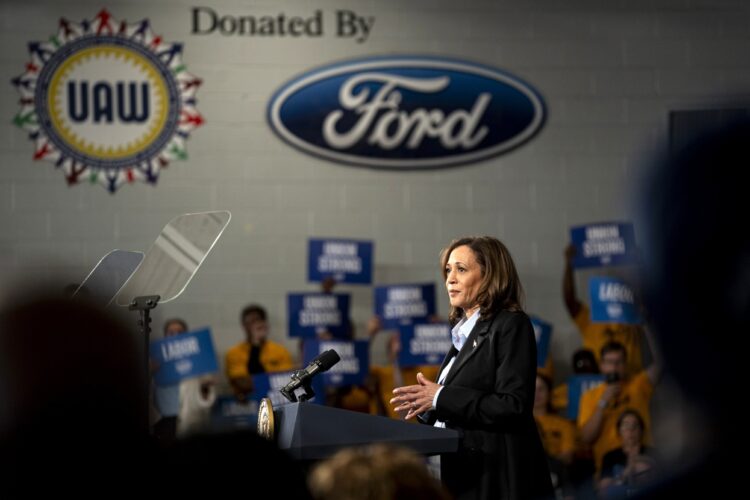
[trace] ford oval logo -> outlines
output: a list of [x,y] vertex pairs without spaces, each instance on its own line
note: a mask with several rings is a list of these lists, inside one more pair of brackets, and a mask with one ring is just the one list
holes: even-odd
[[531,86],[502,71],[481,65],[462,61],[421,57],[392,57],[357,60],[315,69],[284,85],[271,99],[268,110],[268,119],[272,128],[283,140],[307,153],[342,163],[378,168],[409,169],[448,167],[482,160],[509,151],[533,137],[544,124],[545,110],[542,98]]

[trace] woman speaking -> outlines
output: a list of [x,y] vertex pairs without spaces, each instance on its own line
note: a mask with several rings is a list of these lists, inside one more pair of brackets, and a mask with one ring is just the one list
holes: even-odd
[[553,491],[544,452],[532,414],[534,400],[536,367],[536,344],[531,322],[522,309],[522,287],[509,251],[499,240],[488,236],[464,238],[453,241],[441,254],[442,271],[451,305],[452,346],[444,360],[435,384],[418,373],[418,384],[394,389],[395,411],[407,411],[406,419],[417,417],[423,423],[459,430],[461,438],[458,453],[441,455],[441,480],[456,498],[509,499],[552,497]]

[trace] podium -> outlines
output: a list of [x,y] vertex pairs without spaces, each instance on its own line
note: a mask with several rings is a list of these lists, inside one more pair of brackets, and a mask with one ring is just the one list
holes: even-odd
[[407,447],[420,454],[429,455],[454,452],[458,450],[459,436],[457,430],[438,428],[425,425],[413,424],[380,416],[376,416],[308,403],[294,403],[274,408],[275,439],[279,448],[286,451],[293,457],[300,460],[316,460],[326,458],[342,448],[380,443],[392,444]]

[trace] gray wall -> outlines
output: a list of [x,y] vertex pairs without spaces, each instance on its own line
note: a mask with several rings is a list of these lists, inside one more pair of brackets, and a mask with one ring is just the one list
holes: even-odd
[[[506,242],[515,257],[527,294],[527,309],[555,324],[553,347],[560,372],[580,340],[562,305],[560,286],[564,249],[570,225],[595,221],[633,218],[629,193],[666,133],[668,110],[708,106],[746,93],[750,76],[750,16],[743,0],[731,1],[529,1],[343,1],[110,1],[106,6],[115,17],[132,22],[147,17],[165,40],[185,42],[184,63],[204,82],[197,95],[206,122],[188,140],[189,160],[170,164],[155,187],[141,183],[123,186],[114,196],[101,187],[84,184],[69,187],[50,163],[32,161],[32,142],[10,122],[19,108],[17,92],[8,81],[23,72],[29,40],[43,40],[56,31],[59,18],[93,18],[102,2],[4,1],[0,7],[0,113],[4,124],[0,138],[0,296],[11,294],[14,279],[35,280],[56,272],[71,282],[80,281],[101,256],[113,248],[146,250],[165,223],[180,213],[224,209],[232,211],[233,221],[182,298],[158,308],[156,326],[164,316],[183,316],[192,326],[211,325],[219,352],[241,339],[237,313],[249,301],[269,306],[274,339],[287,342],[296,354],[296,344],[286,339],[285,298],[288,291],[316,290],[316,285],[306,283],[306,242],[309,237],[346,237],[375,240],[375,282],[381,284],[440,280],[436,259],[440,248],[459,234],[492,234]],[[438,171],[398,173],[346,167],[304,155],[281,142],[264,121],[269,96],[285,81],[316,66],[357,56],[407,53],[465,58],[509,71],[533,84],[543,95],[548,107],[548,124],[534,140],[509,154],[469,166]],[[322,38],[271,38],[190,34],[191,6],[206,5],[223,14],[311,16],[315,9],[322,9],[327,30]],[[375,18],[375,25],[364,43],[337,37],[330,22],[339,7]],[[353,317],[361,336],[372,308],[371,287],[340,287],[353,294]],[[441,292],[438,310],[446,315],[447,302]],[[582,291],[587,273],[577,280]]]

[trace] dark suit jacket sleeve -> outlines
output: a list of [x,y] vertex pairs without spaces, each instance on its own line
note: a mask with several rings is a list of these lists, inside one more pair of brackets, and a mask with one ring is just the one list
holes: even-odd
[[491,425],[516,419],[524,415],[530,415],[534,399],[534,377],[536,366],[536,343],[531,322],[525,314],[513,313],[504,321],[494,322],[489,334],[494,337],[487,343],[488,353],[478,353],[464,368],[478,371],[490,380],[491,372],[494,371],[494,390],[490,384],[485,392],[474,388],[451,384],[445,386],[439,395],[435,414],[438,419],[460,425]]

